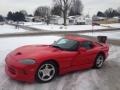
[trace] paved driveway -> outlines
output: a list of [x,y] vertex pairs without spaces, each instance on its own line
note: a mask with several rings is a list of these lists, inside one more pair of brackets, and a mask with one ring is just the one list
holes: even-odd
[[38,83],[24,83],[13,80],[9,78],[6,75],[4,71],[4,65],[0,65],[0,90],[120,90],[120,71],[119,73],[120,67],[120,48],[119,46],[115,46],[111,45],[110,48],[110,55],[105,64],[103,68],[98,70],[94,69],[93,69],[82,71],[77,72],[68,74],[66,75],[57,77],[56,79],[49,83],[44,84]]

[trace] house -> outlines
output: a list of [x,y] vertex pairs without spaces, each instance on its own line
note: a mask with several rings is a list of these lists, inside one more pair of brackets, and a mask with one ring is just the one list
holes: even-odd
[[[73,25],[82,25],[91,24],[92,23],[92,19],[88,17],[82,16],[76,15],[78,16],[69,16],[66,21],[68,23],[66,24]],[[56,24],[61,25],[65,22],[64,21],[63,17],[55,15],[51,15],[53,16],[50,16],[50,21],[49,19],[50,23],[51,24]]]
[[34,17],[26,16],[25,18],[26,22],[32,22],[34,19]]
[[85,25],[86,24],[86,20],[84,16],[76,16],[77,23],[76,21],[77,25]]
[[[64,21],[63,17],[55,15],[51,15],[53,16],[50,16],[50,24],[56,24],[61,25],[65,22]],[[69,19],[67,17],[67,24],[69,24]]]
[[34,21],[37,22],[45,22],[45,18],[43,17],[38,16],[34,16]]
[[112,21],[119,22],[120,22],[120,17],[118,16],[111,18],[114,20]]
[[94,16],[92,17],[93,21],[102,21],[106,20],[106,17],[104,17]]
[[80,16],[78,15],[76,16],[70,16],[69,19],[69,24],[76,25],[82,25],[91,24],[92,23],[92,19],[88,17],[82,16],[84,15]]
[[92,18],[90,18],[86,17],[85,20],[86,21],[85,24],[87,25],[91,25],[92,23]]
[[77,21],[75,16],[70,16],[68,17],[69,21],[69,24],[72,25],[76,24]]

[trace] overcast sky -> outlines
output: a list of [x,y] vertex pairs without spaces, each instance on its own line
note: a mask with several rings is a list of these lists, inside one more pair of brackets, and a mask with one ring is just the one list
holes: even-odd
[[[34,10],[39,6],[47,6],[45,5],[50,6],[52,5],[52,0],[0,0],[0,14],[5,15],[9,12],[7,11],[15,11],[24,10],[28,10],[26,11],[30,14],[33,14]],[[120,7],[120,0],[81,0],[84,6],[84,10],[83,10],[84,12],[82,13],[86,14],[89,13],[91,15],[95,14],[96,12],[100,10],[101,11],[105,11],[105,9],[110,8],[110,7],[116,9],[119,7]]]

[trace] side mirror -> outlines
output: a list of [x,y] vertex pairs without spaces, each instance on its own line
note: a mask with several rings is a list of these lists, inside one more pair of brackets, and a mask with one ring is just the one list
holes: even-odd
[[95,48],[93,47],[96,45],[92,44],[90,46],[91,48]]
[[54,41],[54,43],[52,44],[54,44],[58,41]]
[[77,51],[82,52],[86,52],[88,50],[85,48],[79,48],[79,50]]

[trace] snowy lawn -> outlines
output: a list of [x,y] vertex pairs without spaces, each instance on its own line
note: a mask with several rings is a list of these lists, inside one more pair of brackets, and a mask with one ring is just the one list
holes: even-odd
[[[19,25],[31,26],[32,25],[42,25],[46,23],[43,22],[19,22]],[[15,22],[14,24],[16,24]]]
[[92,28],[92,25],[70,25],[66,26],[60,25],[55,25],[49,24],[51,25],[46,25],[45,23],[39,22],[41,23],[26,22],[23,24],[30,27],[33,27],[39,29],[47,30],[54,31],[72,31],[85,30],[98,29],[102,29],[115,28],[120,28],[120,23],[110,24],[103,24],[100,26],[93,26]]
[[[23,22],[21,22],[20,25],[22,25],[37,28],[35,29],[39,29],[51,31],[72,31],[85,30],[100,29],[106,29],[110,28],[108,29],[113,28],[120,28],[120,24],[119,23],[113,24],[106,24],[105,26],[105,24],[102,26],[93,26],[92,28],[92,25],[70,25],[66,26],[60,25],[53,25],[49,24],[51,25],[46,25],[45,23],[41,22],[24,22],[24,25]],[[0,25],[0,34],[10,33],[25,32],[28,30],[20,29],[22,28],[16,29],[15,26],[5,25],[7,24],[3,25]]]
[[50,44],[54,41],[60,38],[59,36],[41,36],[37,37],[27,37],[9,38],[0,38],[0,82],[0,90],[120,90],[120,81],[119,76],[120,78],[120,71],[119,73],[120,67],[120,48],[119,46],[115,46],[111,45],[110,48],[110,54],[103,68],[98,70],[94,69],[91,69],[68,74],[66,75],[57,77],[56,79],[50,82],[45,84],[33,83],[32,84],[26,83],[22,83],[11,79],[5,74],[4,69],[4,60],[6,55],[12,50],[16,48],[24,45],[33,44]]
[[17,30],[15,26],[12,26],[4,24],[5,25],[0,25],[0,34],[11,33],[21,32],[25,32],[26,30],[20,28],[18,29]]
[[112,24],[103,24],[104,26],[108,26],[114,28],[120,28],[120,23],[114,23]]
[[99,36],[106,36],[111,39],[118,39],[119,41],[120,37],[120,31],[107,31],[103,32],[95,32],[91,33],[93,32],[85,33],[79,34],[81,35],[85,35],[94,37]]
[[[72,31],[85,30],[91,30],[92,28],[92,26],[93,25],[70,25],[66,26],[60,25],[34,25],[34,24],[28,27],[33,27],[39,29],[45,30],[56,31]],[[106,29],[109,27],[98,26],[94,26],[93,28],[96,29]]]

